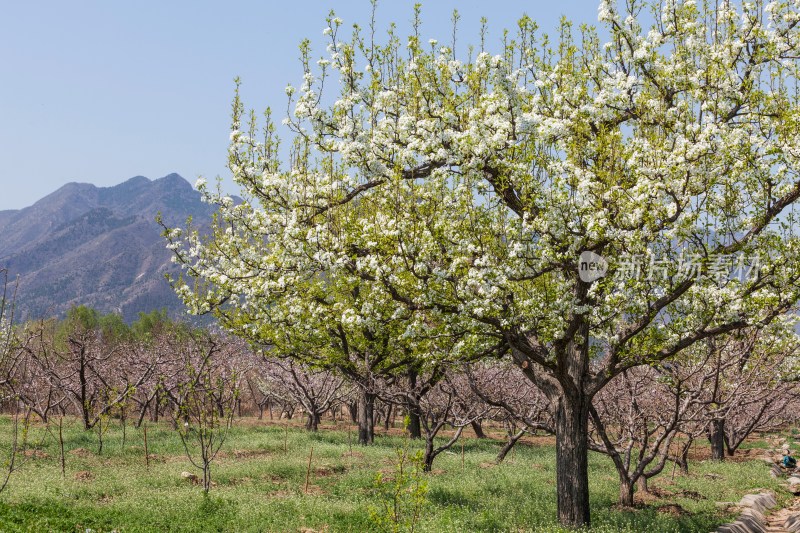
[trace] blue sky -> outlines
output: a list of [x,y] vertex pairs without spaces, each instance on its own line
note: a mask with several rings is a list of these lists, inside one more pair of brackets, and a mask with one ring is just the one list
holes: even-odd
[[[299,84],[298,43],[307,36],[320,56],[326,47],[322,33],[328,11],[333,8],[347,26],[354,22],[367,26],[371,7],[368,0],[255,2],[159,1],[122,2],[78,1],[4,2],[0,23],[0,210],[26,207],[71,180],[109,186],[139,174],[154,179],[175,171],[193,183],[200,175],[212,180],[221,175],[227,191],[236,192],[225,170],[233,77],[240,76],[245,104],[259,111],[270,105],[281,117],[285,112],[287,83]],[[546,31],[554,31],[562,14],[577,22],[596,22],[597,0],[540,1],[517,2],[508,0],[475,1],[433,0],[423,3],[423,36],[447,42],[451,32],[450,15],[455,7],[461,12],[459,43],[477,43],[480,16],[489,18],[489,44],[497,44],[504,28],[511,28],[525,11]],[[414,2],[406,0],[382,1],[377,16],[379,29],[394,20],[403,31],[408,29]]]

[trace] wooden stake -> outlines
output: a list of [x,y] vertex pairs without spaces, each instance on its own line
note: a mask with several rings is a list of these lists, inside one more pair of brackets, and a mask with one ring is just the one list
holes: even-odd
[[287,449],[288,433],[288,419],[285,424],[284,446],[284,453],[287,453],[288,447]]
[[147,432],[147,428],[146,424],[143,425],[144,445],[144,449],[146,464],[146,468],[149,469],[149,452],[148,445]]
[[126,442],[126,435],[127,437],[126,428],[126,419],[125,412],[124,408],[120,408],[120,419],[122,430],[123,436],[122,441],[122,445],[123,449],[124,449]]
[[308,489],[310,475],[313,453],[313,446],[312,444],[310,451],[307,470],[307,473],[305,481],[304,493],[306,493],[307,495]]
[[63,416],[59,418],[58,430],[59,432],[60,460],[62,477],[63,479],[65,476],[65,459],[64,442],[62,429],[63,427]]

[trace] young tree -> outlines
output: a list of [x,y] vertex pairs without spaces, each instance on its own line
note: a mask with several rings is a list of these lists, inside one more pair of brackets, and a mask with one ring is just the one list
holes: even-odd
[[273,419],[272,410],[272,406],[273,398],[268,386],[262,379],[262,372],[259,372],[257,364],[244,378],[248,394],[251,401],[258,410],[258,419],[262,421],[265,409],[269,410],[270,419]]
[[275,396],[291,398],[292,403],[300,404],[308,417],[306,428],[311,431],[317,432],[322,415],[333,407],[348,392],[344,384],[344,378],[339,377],[328,371],[315,370],[289,360],[265,360],[257,367],[260,371],[259,381]]
[[[443,373],[440,379],[433,380],[434,385],[424,394],[419,395],[420,418],[425,444],[423,459],[423,471],[431,472],[433,462],[438,455],[452,447],[460,438],[465,426],[469,425],[473,422],[489,415],[492,408],[479,400],[473,394],[466,376],[462,373],[452,371]],[[448,426],[454,429],[454,434],[441,445],[436,446],[435,441],[441,430]]]
[[705,409],[706,432],[711,446],[711,457],[715,460],[724,460],[726,455],[731,456],[752,432],[775,429],[789,420],[784,408],[794,400],[798,391],[796,379],[798,369],[797,356],[800,349],[800,339],[794,331],[796,320],[790,317],[784,317],[764,328],[754,328],[708,340],[680,358],[683,372],[693,368],[698,377],[692,385]]
[[524,435],[540,430],[550,433],[554,433],[551,409],[547,398],[524,376],[520,370],[509,362],[501,361],[479,362],[466,367],[466,375],[473,393],[482,401],[495,408],[493,419],[503,424],[507,431],[507,441],[498,453],[496,462],[500,463]]
[[[455,44],[422,43],[417,15],[413,34],[403,42],[391,29],[385,44],[356,27],[349,39],[341,36],[341,20],[330,16],[328,55],[314,66],[307,42],[301,49],[304,74],[300,89],[287,88],[295,110],[286,122],[294,137],[289,165],[281,166],[275,128],[268,113],[264,135],[257,139],[255,119],[243,127],[241,102],[234,100],[229,168],[242,190],[243,203],[199,185],[220,211],[213,237],[204,241],[196,233],[167,228],[166,235],[193,283],[176,282],[178,292],[196,313],[226,307],[235,318],[225,325],[248,339],[273,338],[264,331],[277,324],[320,317],[325,332],[348,320],[373,316],[376,305],[403,319],[391,341],[452,336],[460,354],[507,352],[551,402],[556,433],[558,517],[567,526],[589,525],[588,466],[588,422],[592,399],[610,380],[629,368],[666,359],[709,337],[769,321],[795,303],[798,296],[798,239],[787,230],[795,221],[787,208],[800,197],[797,157],[800,109],[796,87],[800,53],[800,12],[792,1],[704,4],[689,0],[628,0],[619,10],[612,0],[601,0],[598,18],[609,38],[604,44],[592,28],[575,29],[565,21],[556,40],[541,36],[531,18],[520,19],[517,37],[505,39],[498,55],[489,54],[484,44],[459,55]],[[327,287],[352,287],[365,283],[364,297],[326,303],[326,312],[314,304]],[[327,107],[326,89],[338,85],[338,99]]]
[[[63,321],[43,321],[29,328],[31,339],[23,346],[27,357],[24,369],[29,371],[27,377],[34,380],[31,385],[19,385],[20,399],[45,418],[49,409],[56,405],[71,404],[75,412],[81,419],[85,429],[90,430],[103,423],[112,411],[125,404],[137,388],[148,380],[158,364],[158,360],[150,357],[132,357],[133,348],[125,337],[119,334],[118,321],[100,316],[95,310],[80,306],[71,309]],[[31,390],[30,386],[43,388]]]
[[702,407],[699,401],[700,392],[688,390],[687,379],[649,367],[640,367],[627,370],[613,379],[596,397],[590,410],[592,426],[590,448],[610,456],[617,470],[620,480],[619,504],[632,507],[635,485],[643,492],[647,492],[647,481],[660,473],[666,465],[673,440],[679,435],[684,423],[694,421],[702,417]]
[[9,362],[3,366],[4,375],[2,386],[9,396],[15,397],[30,411],[35,414],[45,423],[49,423],[51,412],[55,409],[63,414],[68,403],[66,392],[54,378],[50,370],[55,363],[53,351],[48,349],[48,338],[45,334],[48,328],[41,322],[24,325],[17,333],[19,341],[9,355]]
[[28,408],[24,414],[20,414],[21,403],[13,392],[8,394],[7,388],[15,379],[13,368],[17,364],[19,356],[23,351],[20,347],[20,340],[14,326],[15,306],[17,283],[9,284],[7,269],[0,269],[0,366],[3,370],[3,377],[0,383],[4,388],[2,400],[11,402],[14,407],[11,423],[11,433],[7,443],[3,443],[1,452],[3,460],[0,470],[0,492],[5,490],[13,473],[19,470],[27,460],[24,453],[29,443],[28,434],[31,412]]
[[175,406],[171,413],[187,455],[192,465],[203,471],[203,489],[207,494],[211,487],[211,467],[226,439],[233,420],[235,406],[239,395],[240,375],[237,371],[219,362],[226,356],[218,340],[207,334],[198,332],[183,340],[191,343],[192,348],[183,351],[184,359],[185,378],[178,384],[174,398]]

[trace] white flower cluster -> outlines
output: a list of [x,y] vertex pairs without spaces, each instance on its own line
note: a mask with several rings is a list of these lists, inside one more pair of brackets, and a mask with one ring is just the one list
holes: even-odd
[[[472,61],[462,61],[432,39],[426,52],[411,38],[405,51],[397,39],[370,49],[362,41],[342,42],[336,35],[337,19],[326,28],[329,56],[306,68],[300,87],[286,89],[294,103],[293,114],[285,123],[294,135],[289,163],[279,164],[276,139],[262,142],[240,125],[240,110],[231,132],[230,167],[246,201],[240,204],[198,182],[205,199],[220,208],[214,233],[208,240],[190,232],[169,231],[173,249],[199,286],[179,285],[179,294],[195,313],[226,305],[236,320],[257,324],[251,335],[287,349],[351,350],[374,354],[379,332],[393,337],[392,356],[469,355],[499,337],[522,336],[550,348],[573,335],[576,321],[586,320],[593,341],[621,353],[662,353],[692,332],[739,316],[760,317],[797,292],[798,246],[763,227],[752,231],[800,178],[800,104],[794,90],[800,53],[800,7],[796,1],[771,1],[763,11],[725,1],[715,13],[713,32],[703,7],[691,1],[666,0],[649,29],[611,0],[603,0],[597,14],[612,36],[606,45],[587,29],[579,46],[565,26],[560,49],[540,48],[532,26],[500,56],[480,51]],[[600,281],[585,290],[579,286],[575,261],[583,250],[640,255],[652,249],[671,250],[678,244],[725,248],[725,252],[759,253],[764,274],[774,280],[724,285],[699,281],[690,287],[638,278]],[[322,94],[337,74],[340,93],[330,106]],[[667,307],[653,308],[660,297],[680,291]],[[645,317],[634,339],[620,334]]]

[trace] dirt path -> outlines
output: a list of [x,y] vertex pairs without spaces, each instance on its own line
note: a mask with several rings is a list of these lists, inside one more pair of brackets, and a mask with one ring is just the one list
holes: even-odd
[[771,512],[766,518],[767,524],[766,531],[770,533],[782,533],[792,531],[784,527],[786,520],[793,515],[800,514],[800,498],[796,497],[785,507]]

